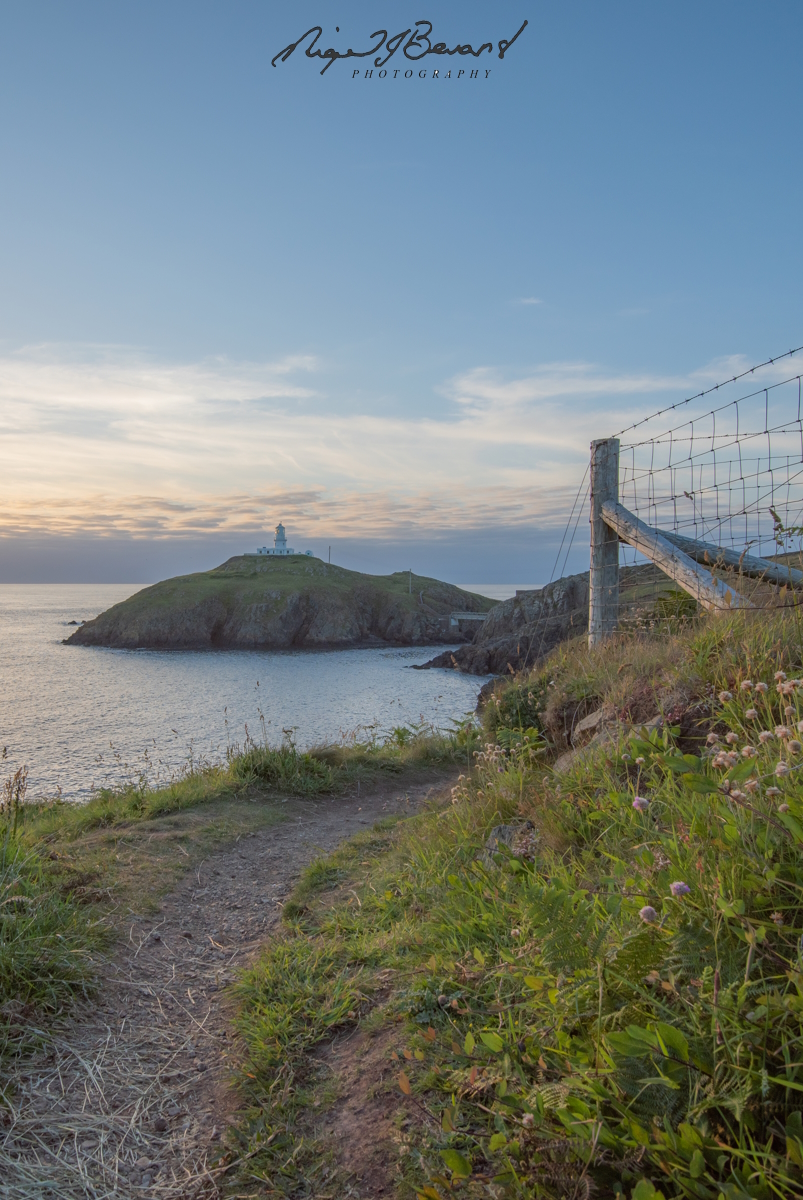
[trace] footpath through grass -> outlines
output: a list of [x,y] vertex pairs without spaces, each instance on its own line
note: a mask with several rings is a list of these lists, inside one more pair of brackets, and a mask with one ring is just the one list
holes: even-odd
[[[334,1196],[329,1171],[336,1148],[321,1140],[319,1115],[334,1099],[314,1050],[336,1032],[358,1027],[388,1037],[393,1090],[406,1110],[404,1131],[390,1150],[400,1197],[625,1197],[629,1200],[803,1197],[803,781],[803,649],[795,610],[790,614],[735,615],[681,625],[675,633],[619,639],[591,655],[580,643],[560,649],[537,675],[507,683],[486,714],[487,743],[444,807],[405,823],[378,828],[309,870],[287,912],[289,925],[240,984],[240,1027],[250,1052],[241,1083],[251,1108],[231,1155],[248,1154],[247,1187],[261,1179],[265,1195]],[[622,722],[618,735],[579,754],[560,776],[547,766],[583,715],[600,707]],[[487,846],[492,827],[515,824],[507,845]],[[667,718],[662,730],[638,731],[658,711]]]
[[[282,799],[336,793],[389,776],[400,780],[464,759],[472,743],[470,729],[445,737],[423,729],[399,729],[386,743],[324,747],[304,754],[288,744],[276,750],[251,743],[244,751],[231,754],[226,764],[190,772],[161,790],[141,785],[100,792],[87,803],[25,804],[25,771],[7,780],[0,796],[0,1063],[41,1043],[54,1019],[97,990],[104,957],[128,912],[152,909],[186,870],[216,847],[242,834],[283,819]],[[0,1069],[0,1106],[5,1093]]]

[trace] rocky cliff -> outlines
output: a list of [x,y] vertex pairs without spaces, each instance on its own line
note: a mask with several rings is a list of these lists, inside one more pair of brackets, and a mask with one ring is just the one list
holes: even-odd
[[563,578],[537,591],[524,592],[497,605],[482,624],[472,643],[437,656],[426,666],[437,667],[452,667],[469,674],[502,674],[510,669],[519,670],[535,662],[561,641],[587,630],[588,616],[588,572]]
[[407,571],[388,576],[369,576],[299,555],[283,559],[238,557],[209,572],[170,579],[145,589],[78,628],[66,641],[71,644],[124,648],[199,649],[224,648],[331,648],[379,645],[445,644],[463,640],[448,621],[451,611],[488,612],[495,602],[430,578],[412,575],[412,592]]
[[[536,591],[524,592],[499,604],[489,613],[471,643],[434,657],[425,667],[451,667],[470,674],[503,674],[533,665],[560,642],[588,632],[589,576],[587,572],[564,577]],[[620,617],[643,618],[643,606],[651,608],[659,597],[678,592],[666,577],[650,564],[620,569]]]

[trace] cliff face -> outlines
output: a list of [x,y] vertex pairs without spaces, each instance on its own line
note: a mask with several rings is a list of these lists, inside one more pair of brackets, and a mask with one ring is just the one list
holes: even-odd
[[[589,576],[587,572],[564,577],[536,591],[524,592],[497,605],[489,614],[470,644],[437,656],[424,666],[451,667],[470,674],[504,674],[531,666],[544,657],[560,642],[588,632]],[[661,572],[650,564],[620,568],[620,619],[638,613],[642,604],[651,609],[658,596],[677,594],[677,590]]]
[[588,630],[588,572],[563,578],[537,591],[527,592],[498,604],[482,624],[472,643],[438,656],[425,665],[435,667],[451,667],[470,674],[504,674],[510,668],[517,671],[536,662],[560,642]]
[[451,610],[486,612],[494,602],[436,580],[413,575],[411,594],[409,575],[369,576],[327,564],[313,558],[298,556],[285,559],[234,558],[213,571],[164,581],[138,593],[78,628],[66,641],[70,644],[131,648],[209,649],[214,648],[306,648],[453,643],[463,639],[448,623]]

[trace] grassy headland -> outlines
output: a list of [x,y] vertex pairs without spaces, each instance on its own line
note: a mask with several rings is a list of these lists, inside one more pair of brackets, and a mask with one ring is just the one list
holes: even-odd
[[236,556],[214,570],[166,580],[143,590],[77,629],[67,641],[81,645],[166,648],[316,648],[390,644],[435,644],[461,640],[449,623],[449,613],[455,610],[485,613],[496,602],[434,579],[399,572],[386,576],[371,576],[322,562],[314,557],[296,555],[285,558]]
[[[333,1145],[326,1132],[325,1109],[336,1115],[337,1078],[326,1079],[318,1047],[337,1030],[359,1029],[379,1047],[398,1110],[394,1137],[386,1149],[400,1197],[494,1197],[763,1198],[803,1196],[803,961],[803,793],[797,725],[803,718],[803,649],[797,612],[705,618],[662,632],[621,637],[590,655],[581,641],[560,648],[537,674],[508,682],[485,712],[486,745],[444,808],[394,827],[377,828],[309,870],[287,912],[290,924],[240,985],[240,1027],[251,1052],[242,1083],[253,1109],[235,1152],[249,1152],[248,1177],[262,1179],[268,1195],[330,1195]],[[621,724],[554,773],[549,766],[582,716],[600,708]],[[381,1073],[360,1082],[380,1113],[388,1085]],[[487,844],[489,832],[502,823],[515,826],[507,844]],[[639,730],[656,712],[665,715],[662,729]]]

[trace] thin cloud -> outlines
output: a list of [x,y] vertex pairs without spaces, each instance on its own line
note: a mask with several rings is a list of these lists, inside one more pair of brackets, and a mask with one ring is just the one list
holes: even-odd
[[521,298],[516,302],[522,305],[541,305],[545,302],[542,299],[534,297],[528,297],[524,298]]
[[126,348],[65,349],[41,346],[0,360],[0,537],[56,532],[159,537],[234,530],[257,534],[283,513],[305,537],[337,528],[353,536],[391,536],[424,531],[562,524],[587,464],[589,441],[629,424],[675,398],[701,390],[714,370],[722,379],[737,373],[743,361],[732,357],[687,376],[613,372],[591,363],[549,363],[517,376],[479,366],[447,380],[439,391],[449,402],[444,416],[338,412],[330,403],[309,412],[308,399],[326,397],[324,369],[313,357],[290,357],[268,363],[238,363],[219,358],[178,365],[157,363]]

